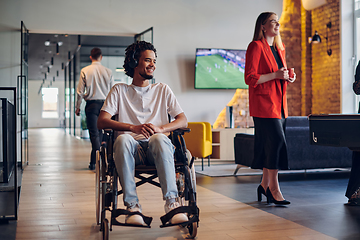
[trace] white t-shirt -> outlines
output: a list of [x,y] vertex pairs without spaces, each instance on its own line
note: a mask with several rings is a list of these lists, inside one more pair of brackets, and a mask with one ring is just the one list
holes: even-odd
[[[158,127],[168,123],[168,113],[172,118],[183,112],[174,94],[168,85],[161,83],[150,84],[145,87],[140,87],[133,85],[129,85],[122,83],[118,83],[110,91],[101,110],[105,111],[113,116],[118,115],[117,120],[123,123],[127,123],[135,125],[139,125],[147,123],[151,123]],[[142,134],[120,131],[119,134],[128,133],[132,135],[137,140],[145,140],[145,138]]]

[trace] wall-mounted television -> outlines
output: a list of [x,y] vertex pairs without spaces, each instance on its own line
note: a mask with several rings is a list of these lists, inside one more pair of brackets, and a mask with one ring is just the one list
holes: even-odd
[[245,58],[246,50],[223,49],[217,48],[197,48],[196,51],[195,74],[195,89],[246,89],[249,87],[245,83],[244,78],[245,62]]

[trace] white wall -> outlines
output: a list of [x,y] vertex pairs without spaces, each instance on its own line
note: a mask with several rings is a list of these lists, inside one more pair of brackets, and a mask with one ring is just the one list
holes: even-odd
[[29,80],[29,97],[28,95],[29,102],[29,113],[28,124],[29,128],[50,127],[60,127],[63,122],[64,116],[63,117],[64,107],[64,95],[62,94],[64,91],[64,82],[58,81],[53,82],[51,87],[55,87],[59,89],[58,103],[59,113],[59,119],[50,119],[42,118],[42,93],[38,94],[42,81],[43,80]]
[[[189,121],[208,121],[212,124],[220,112],[231,99],[236,90],[195,90],[193,86],[194,74],[195,48],[217,47],[222,48],[245,49],[252,38],[256,18],[262,11],[273,11],[281,15],[282,9],[282,0],[181,0],[175,1],[155,0],[151,1],[139,0],[130,1],[118,0],[64,0],[60,1],[48,0],[0,0],[0,24],[10,28],[20,28],[20,21],[23,20],[30,31],[34,33],[59,33],[109,35],[132,35],[140,32],[150,27],[154,27],[154,44],[158,51],[157,69],[155,73],[156,81],[168,83],[178,98],[187,116]],[[10,58],[19,59],[20,40],[16,39],[15,41],[7,40],[1,48],[9,48],[8,54]],[[8,77],[15,81],[16,73]],[[11,38],[10,34],[7,38]]]
[[354,81],[355,64],[357,63],[354,54],[354,26],[353,21],[354,17],[353,13],[354,5],[353,0],[341,0],[340,6],[341,16],[340,30],[341,38],[340,36],[341,48],[341,99],[341,113],[357,113],[357,107],[356,98],[352,89],[352,85]]

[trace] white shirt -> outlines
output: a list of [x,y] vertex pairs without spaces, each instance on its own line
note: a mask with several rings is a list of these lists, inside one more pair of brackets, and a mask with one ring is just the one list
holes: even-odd
[[109,92],[114,83],[112,72],[109,68],[102,66],[100,62],[92,62],[92,64],[86,67],[81,70],[79,82],[77,88],[77,93],[78,95],[76,104],[76,108],[80,108],[81,98],[84,98],[84,100],[104,100]]
[[[107,97],[101,110],[105,111],[113,116],[118,115],[117,119],[119,122],[137,125],[148,123],[152,123],[156,126],[161,126],[168,123],[168,113],[172,118],[183,112],[174,94],[168,85],[161,83],[150,84],[145,87],[140,87],[133,85],[128,85],[123,83],[119,83],[112,88]],[[120,131],[119,134],[128,133],[133,136],[137,140],[145,140],[145,138],[142,134]]]

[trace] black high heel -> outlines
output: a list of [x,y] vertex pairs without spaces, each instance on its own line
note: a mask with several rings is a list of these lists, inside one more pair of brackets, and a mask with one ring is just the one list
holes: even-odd
[[261,202],[262,200],[262,193],[266,198],[266,193],[264,188],[263,188],[261,184],[260,184],[257,189],[257,193],[258,201]]
[[290,204],[290,202],[286,200],[279,201],[275,200],[269,188],[267,188],[266,193],[267,198],[267,202],[268,204],[270,203],[274,203],[278,205],[286,205]]

